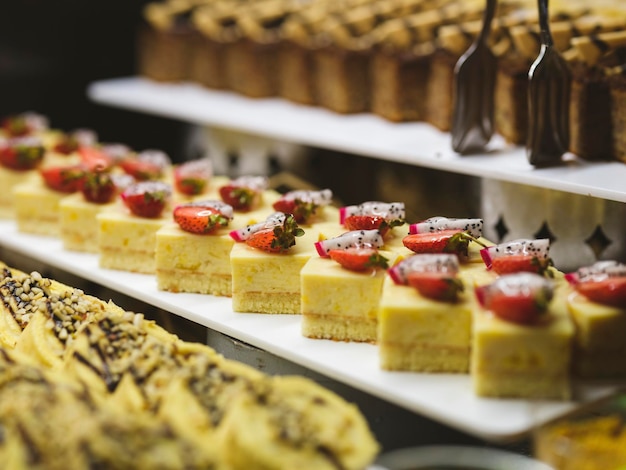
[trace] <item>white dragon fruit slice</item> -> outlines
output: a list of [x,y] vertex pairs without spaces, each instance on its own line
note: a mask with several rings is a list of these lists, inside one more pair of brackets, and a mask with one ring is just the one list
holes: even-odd
[[495,294],[499,294],[509,296],[513,296],[522,294],[544,299],[551,300],[554,294],[555,286],[554,281],[538,274],[527,272],[521,272],[510,274],[502,275],[490,284],[475,287],[475,294],[480,305],[484,306],[490,304],[490,297]]
[[389,269],[388,272],[395,284],[402,285],[407,285],[408,275],[413,272],[438,272],[456,274],[459,270],[459,261],[457,255],[449,253],[439,253],[435,254],[416,254],[408,257],[398,263]]
[[181,204],[185,206],[204,207],[209,207],[214,209],[220,212],[224,216],[232,220],[234,216],[234,210],[232,206],[219,200],[209,199],[205,200],[199,200]]
[[328,257],[329,250],[338,249],[345,249],[355,247],[368,247],[381,248],[384,243],[383,239],[378,230],[374,229],[372,230],[360,230],[350,231],[336,237],[319,241],[315,243],[315,247],[318,253],[321,257]]
[[602,261],[598,261],[588,266],[582,267],[575,271],[574,272],[565,274],[565,278],[572,284],[591,281],[601,281],[613,277],[621,277],[626,276],[626,264],[613,260],[606,260]]
[[504,256],[521,254],[534,255],[538,258],[543,259],[547,259],[549,255],[550,241],[547,237],[540,239],[518,239],[481,249],[480,254],[487,268],[491,268],[493,259]]
[[269,185],[269,181],[267,177],[263,176],[252,176],[246,175],[244,176],[240,176],[232,180],[231,184],[238,187],[246,187],[259,192],[267,189]]
[[163,151],[156,149],[148,149],[142,151],[137,154],[137,159],[147,162],[161,169],[165,169],[173,164],[168,154]]
[[430,233],[445,230],[462,230],[467,232],[475,238],[482,237],[483,219],[477,218],[449,218],[440,216],[436,216],[427,219],[421,222],[409,225],[409,234]]
[[229,234],[235,241],[239,242],[247,240],[251,235],[261,230],[275,227],[283,224],[286,219],[286,214],[282,212],[275,212],[267,217],[266,220],[259,223],[249,225],[244,228],[237,230],[232,230]]
[[332,202],[333,192],[329,189],[325,189],[321,190],[295,190],[285,193],[282,197],[282,199],[287,200],[300,200],[306,202],[311,202],[320,206],[328,205]]
[[341,207],[339,210],[340,218],[340,224],[343,224],[346,218],[353,215],[369,215],[382,217],[387,220],[405,219],[405,206],[403,202],[396,202],[388,203],[377,201],[369,201],[358,205],[353,205]]

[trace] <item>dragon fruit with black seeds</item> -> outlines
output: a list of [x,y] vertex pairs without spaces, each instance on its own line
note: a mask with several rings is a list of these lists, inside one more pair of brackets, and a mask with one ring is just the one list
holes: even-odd
[[455,254],[447,253],[429,253],[427,254],[415,254],[404,259],[389,269],[388,273],[395,284],[404,285],[408,284],[408,277],[411,273],[416,272],[448,273],[455,276],[459,270],[459,262],[458,258]]
[[541,260],[547,260],[549,257],[550,241],[548,238],[543,238],[539,239],[518,239],[503,243],[491,246],[481,249],[480,254],[484,262],[488,269],[492,268],[494,260],[504,256],[521,255],[535,257]]
[[602,281],[614,277],[622,277],[626,276],[626,264],[613,260],[605,260],[603,261],[597,261],[591,265],[582,267],[573,272],[565,274],[565,277],[568,282],[573,285],[583,282],[596,281]]
[[249,225],[241,229],[232,231],[228,234],[236,241],[241,243],[251,237],[255,233],[267,229],[282,225],[285,221],[287,216],[284,212],[274,212],[266,218],[266,220],[259,223]]
[[342,207],[339,209],[340,219],[340,224],[344,224],[346,218],[355,215],[378,216],[383,218],[388,221],[401,219],[405,219],[405,204],[402,202],[396,202],[388,203],[377,201],[369,201],[358,205],[351,205]]
[[409,225],[409,233],[411,234],[432,233],[447,230],[461,230],[468,233],[476,238],[482,237],[483,219],[477,218],[449,218],[441,216],[436,216],[427,219],[421,222]]
[[318,253],[321,257],[329,257],[328,253],[332,250],[339,250],[357,247],[369,247],[380,248],[383,246],[384,242],[382,237],[378,230],[359,230],[357,231],[350,231],[336,237],[319,241],[315,243],[315,247]]

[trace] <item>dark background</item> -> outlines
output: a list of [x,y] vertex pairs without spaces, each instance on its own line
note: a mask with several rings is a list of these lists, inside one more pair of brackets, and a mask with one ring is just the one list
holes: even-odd
[[86,95],[87,86],[91,81],[132,75],[136,73],[135,56],[135,36],[142,19],[141,13],[146,0],[0,0],[0,117],[27,111],[35,111],[47,116],[52,127],[67,131],[83,126],[97,131],[102,142],[122,142],[136,149],[159,148],[169,153],[174,160],[188,159],[183,153],[183,143],[188,127],[185,123],[112,108],[90,102]]

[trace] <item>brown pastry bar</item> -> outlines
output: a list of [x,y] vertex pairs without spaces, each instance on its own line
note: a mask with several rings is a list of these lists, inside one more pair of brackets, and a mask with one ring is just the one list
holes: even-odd
[[182,1],[169,1],[167,2],[155,2],[147,4],[143,12],[144,21],[138,31],[137,44],[137,68],[140,75],[156,81],[167,82],[179,82],[187,79],[189,71],[188,48],[191,40],[194,35],[194,30],[189,21],[189,15],[193,7],[192,2]]

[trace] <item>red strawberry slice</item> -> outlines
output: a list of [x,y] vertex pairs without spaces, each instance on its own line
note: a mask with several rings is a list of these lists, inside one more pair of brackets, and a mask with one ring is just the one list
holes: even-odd
[[192,233],[199,234],[210,234],[215,232],[220,228],[228,226],[230,219],[214,207],[207,205],[203,205],[193,203],[189,204],[184,204],[177,206],[174,210],[173,215],[175,222],[179,225],[182,230]]
[[532,295],[520,293],[516,295],[504,295],[494,296],[489,303],[489,309],[498,317],[511,322],[522,324],[531,324],[537,321],[537,320],[545,310],[543,303],[537,301]]
[[160,166],[150,161],[141,159],[134,157],[130,157],[119,162],[119,166],[123,169],[124,172],[132,176],[139,181],[143,181],[156,180],[160,178],[162,174],[162,170]]
[[35,133],[39,131],[42,131],[48,128],[48,120],[45,116],[32,112],[27,112],[16,115],[7,117],[2,122],[2,127],[8,135],[15,137],[23,136]]
[[207,159],[191,160],[178,165],[174,169],[174,180],[177,191],[186,195],[197,195],[202,194],[206,191],[213,173],[211,161]]
[[117,187],[110,172],[103,169],[97,169],[90,171],[86,171],[84,177],[81,182],[80,189],[85,199],[90,202],[98,204],[105,204],[111,201],[117,191]]
[[423,296],[431,299],[449,302],[457,302],[459,295],[464,290],[464,286],[461,280],[451,273],[426,271],[421,273],[416,271],[408,274],[407,279],[407,284],[417,289],[419,293]]
[[358,230],[365,230],[378,229],[381,235],[384,236],[388,231],[390,227],[385,218],[381,216],[371,215],[352,215],[345,218],[343,224],[349,231]]
[[481,306],[503,320],[521,324],[536,324],[546,311],[554,294],[554,285],[552,281],[534,273],[522,272],[520,273],[503,275],[490,284],[476,287],[475,291],[477,299]]
[[98,169],[107,169],[112,167],[115,163],[114,159],[101,149],[94,147],[88,146],[86,147],[78,147],[78,153],[82,161],[86,168],[91,170]]
[[586,281],[575,284],[575,288],[578,292],[587,297],[591,301],[615,307],[626,308],[626,277],[609,277],[605,279],[597,281]]
[[468,247],[469,241],[476,241],[473,237],[467,233],[461,230],[443,230],[438,232],[428,233],[420,233],[407,235],[403,240],[404,246],[415,253],[454,253],[465,258],[468,254]]
[[349,270],[358,272],[375,270],[376,269],[388,269],[388,259],[381,255],[376,248],[353,247],[351,248],[330,250],[328,254],[330,258],[338,263],[344,268]]
[[13,139],[0,147],[0,164],[8,168],[19,171],[31,170],[40,165],[44,157],[45,149],[39,140],[35,138],[25,137]]
[[171,197],[171,186],[163,182],[151,181],[135,183],[125,189],[121,194],[122,199],[125,204],[134,215],[147,218],[156,218],[160,216],[165,208]]
[[82,181],[85,175],[85,168],[81,165],[73,165],[69,166],[53,166],[41,169],[40,172],[46,185],[55,191],[66,193],[72,193],[77,191],[81,188]]
[[491,269],[498,274],[505,274],[519,272],[531,272],[539,274],[543,274],[547,272],[548,267],[552,265],[551,258],[540,258],[536,256],[527,254],[520,254],[518,255],[510,255],[498,257],[492,260]]
[[292,214],[298,223],[305,223],[311,216],[315,214],[318,205],[313,202],[307,202],[300,199],[287,199],[281,198],[274,203],[273,206],[274,210],[288,214]]
[[298,227],[296,220],[292,215],[288,215],[282,224],[255,232],[246,239],[245,243],[249,246],[271,253],[283,253],[296,244],[296,237],[304,236],[304,230]]

